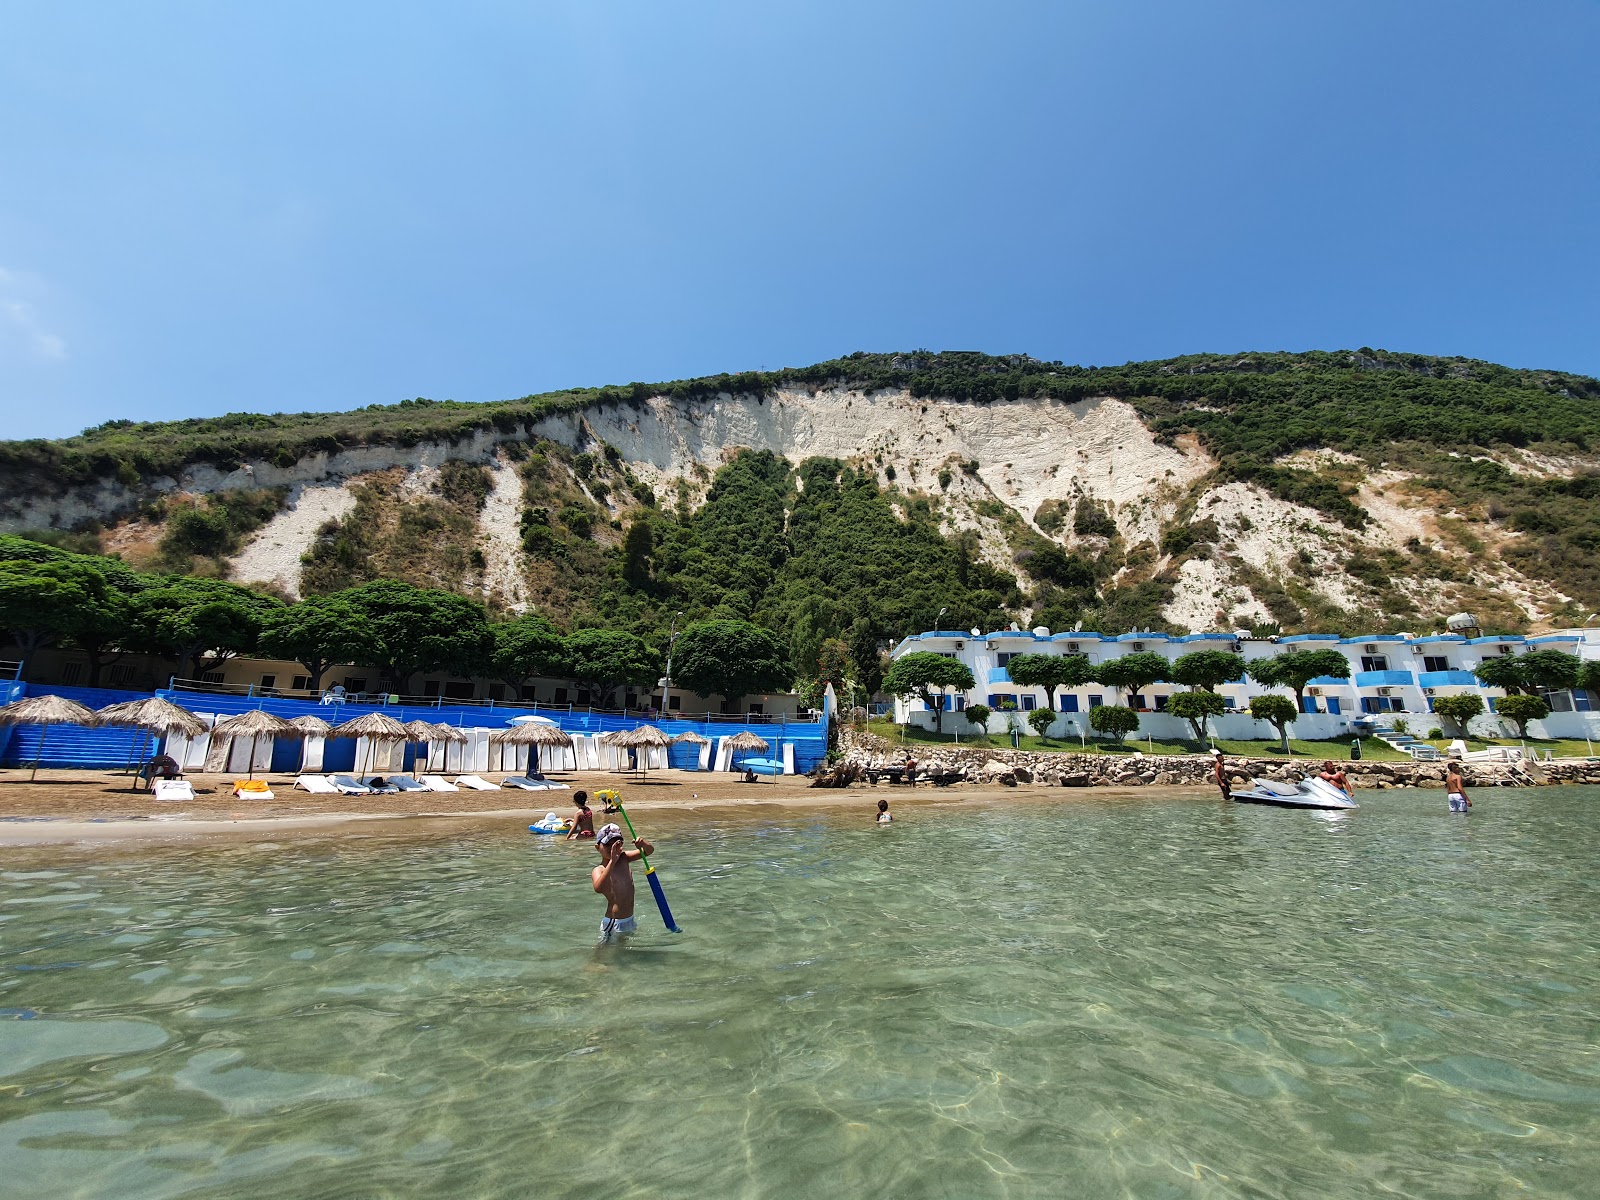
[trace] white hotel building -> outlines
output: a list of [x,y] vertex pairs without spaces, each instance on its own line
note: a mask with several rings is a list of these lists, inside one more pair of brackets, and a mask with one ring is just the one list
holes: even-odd
[[[1589,659],[1600,658],[1600,630],[1570,630],[1537,637],[1381,634],[1344,638],[1331,634],[1300,634],[1261,638],[1235,633],[1170,634],[1151,632],[1105,635],[1089,632],[1055,633],[1038,627],[1032,631],[1015,629],[980,634],[938,630],[909,636],[893,649],[892,658],[920,650],[958,659],[972,669],[976,687],[944,698],[946,713],[982,703],[994,711],[988,729],[999,734],[1007,729],[1007,708],[1024,714],[1054,705],[1061,710],[1050,736],[1088,734],[1087,712],[1098,704],[1127,704],[1127,692],[1098,684],[1057,692],[1053,701],[1043,688],[1015,685],[1006,668],[1020,654],[1082,655],[1094,665],[1129,653],[1152,652],[1171,660],[1201,650],[1232,651],[1250,661],[1302,650],[1335,649],[1350,662],[1350,678],[1322,677],[1309,683],[1292,734],[1302,738],[1332,738],[1351,731],[1351,722],[1376,719],[1380,725],[1405,716],[1413,734],[1427,735],[1435,698],[1471,691],[1483,696],[1487,712],[1472,728],[1494,737],[1511,734],[1513,727],[1493,715],[1503,690],[1482,686],[1471,671],[1484,659],[1550,648]],[[1530,723],[1530,735],[1557,737],[1600,736],[1599,704],[1581,690],[1545,694],[1552,713],[1542,722]],[[1267,688],[1247,678],[1217,689],[1229,711],[1211,723],[1217,737],[1257,738],[1274,736],[1269,726],[1247,715],[1250,698],[1283,688]],[[1184,687],[1160,682],[1139,692],[1133,705],[1143,713],[1139,733],[1162,737],[1192,737],[1187,723],[1164,712],[1170,696]],[[894,720],[932,728],[934,715],[920,700],[901,697],[894,704]],[[946,717],[946,731],[956,728]]]

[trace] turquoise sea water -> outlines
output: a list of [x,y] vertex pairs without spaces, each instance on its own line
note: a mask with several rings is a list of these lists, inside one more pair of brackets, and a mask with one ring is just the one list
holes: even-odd
[[1354,814],[1323,815],[1155,797],[991,808],[898,808],[898,824],[878,830],[866,814],[646,819],[683,935],[665,934],[641,881],[638,937],[627,951],[592,947],[601,905],[587,885],[593,850],[508,829],[262,845],[4,852],[0,860],[0,1197],[640,1196],[799,1197],[1593,1196],[1600,1173],[1600,914],[1600,789],[1482,792],[1471,817],[1450,817],[1438,793],[1382,793]]

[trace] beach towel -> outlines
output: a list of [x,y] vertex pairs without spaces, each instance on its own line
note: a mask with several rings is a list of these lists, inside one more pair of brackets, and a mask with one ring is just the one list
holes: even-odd
[[235,780],[232,791],[235,797],[254,800],[270,800],[276,798],[265,781],[243,780]]
[[427,789],[436,792],[454,792],[459,790],[456,785],[438,775],[422,775],[421,781]]
[[161,779],[155,781],[153,785],[153,798],[158,801],[182,801],[194,799],[195,794],[191,785],[187,780],[173,779]]
[[301,775],[296,778],[294,789],[316,794],[337,794],[339,789],[325,777],[320,775]]

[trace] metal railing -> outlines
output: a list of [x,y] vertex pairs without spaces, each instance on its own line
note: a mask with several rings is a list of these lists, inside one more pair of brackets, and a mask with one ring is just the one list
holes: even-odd
[[426,708],[478,707],[550,714],[599,716],[662,722],[681,721],[738,724],[814,724],[821,720],[820,714],[802,713],[795,716],[747,712],[743,714],[698,713],[650,708],[615,709],[571,703],[563,704],[520,700],[512,701],[432,695],[418,696],[376,692],[347,692],[339,696],[330,691],[319,692],[306,689],[283,689],[251,684],[230,684],[173,677],[169,680],[169,690],[202,694],[233,695],[245,698],[276,698],[318,703],[328,707],[361,706],[365,707]]
[[7,660],[0,660],[0,680],[19,681],[25,664],[22,660],[13,661]]

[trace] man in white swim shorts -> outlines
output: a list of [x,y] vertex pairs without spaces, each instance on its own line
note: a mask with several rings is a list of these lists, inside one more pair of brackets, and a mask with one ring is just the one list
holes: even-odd
[[1452,813],[1465,813],[1471,808],[1471,802],[1465,791],[1464,780],[1460,763],[1452,760],[1448,765],[1445,785],[1449,803],[1449,808]]
[[624,848],[622,830],[613,822],[602,827],[596,835],[596,847],[602,858],[602,865],[592,870],[593,890],[607,898],[607,908],[601,924],[599,943],[603,945],[621,942],[636,931],[634,914],[635,892],[630,865],[632,861],[655,852],[652,844],[642,839],[635,839],[635,849]]

